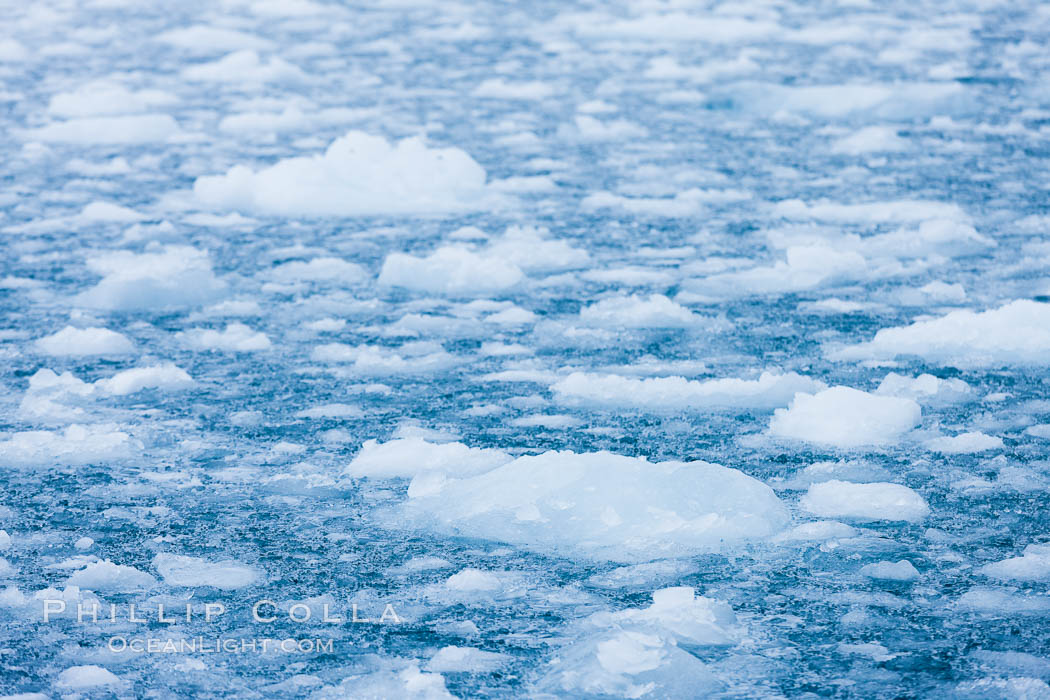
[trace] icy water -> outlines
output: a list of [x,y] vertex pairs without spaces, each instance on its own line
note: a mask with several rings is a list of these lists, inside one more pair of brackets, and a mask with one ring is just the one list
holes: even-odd
[[1046,525],[1050,471],[1049,7],[1033,2],[502,4],[272,0],[160,3],[88,0],[5,4],[0,11],[0,358],[0,695],[23,697],[846,697],[1050,698],[1050,547]]

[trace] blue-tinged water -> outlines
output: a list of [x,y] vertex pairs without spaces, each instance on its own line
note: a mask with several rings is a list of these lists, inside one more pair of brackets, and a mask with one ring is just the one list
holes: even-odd
[[[878,330],[959,311],[1050,298],[1050,12],[1037,2],[695,3],[8,2],[0,9],[0,694],[114,694],[122,697],[442,697],[621,696],[626,686],[573,686],[558,675],[587,641],[589,615],[649,607],[654,590],[692,586],[698,594],[730,605],[740,632],[732,644],[669,642],[648,661],[658,670],[632,690],[638,697],[1050,697],[1050,561],[1026,578],[997,579],[978,570],[1046,539],[1050,484],[1050,350],[1039,359],[1041,332],[1033,321],[992,334],[1031,339],[1036,359],[948,362],[936,355],[834,360],[834,349],[870,341]],[[458,536],[428,521],[401,519],[410,479],[353,479],[344,471],[365,441],[422,435],[435,444],[457,441],[514,455],[607,451],[652,461],[714,461],[772,486],[792,519],[788,528],[820,519],[840,520],[859,530],[852,536],[788,542],[760,536],[668,562],[665,571],[603,585],[601,577],[626,563],[573,553],[573,533],[553,533],[560,545]],[[962,401],[923,400],[916,428],[877,444],[847,447],[768,434],[774,408],[766,404],[633,406],[629,396],[605,404],[561,402],[552,387],[572,371],[696,380],[755,378],[765,369],[874,392],[889,372],[961,380],[970,388]],[[391,143],[422,136],[429,147],[461,149],[485,170],[489,190],[462,194],[465,205],[424,206],[402,171],[361,201],[338,191],[317,216],[312,182],[296,190],[296,177],[259,200],[204,202],[193,188],[200,179],[243,164],[257,171],[287,158],[317,154],[353,130]],[[380,284],[378,278],[392,253],[424,257],[442,245],[482,252],[512,225],[545,229],[544,238],[587,252],[584,263],[528,263],[532,243],[489,257],[519,267],[522,278],[493,288]],[[820,516],[800,505],[818,462],[857,462],[839,469],[843,481],[906,484],[929,505],[929,514],[910,521]],[[68,589],[70,576],[102,559],[153,577],[153,584],[95,591],[118,621],[42,620],[43,602]],[[55,404],[34,403],[29,379],[45,368],[92,384],[126,370],[175,363],[193,385],[55,394]],[[331,640],[331,649],[265,653],[133,653],[114,649],[113,638]],[[696,315],[688,323],[586,322],[586,309],[603,299],[660,294]],[[254,572],[250,585],[180,584],[157,569],[159,553],[235,563]],[[51,353],[36,342],[67,328],[108,328],[131,341],[131,351],[82,354],[81,339]],[[160,298],[134,281],[99,303],[99,280],[173,264]],[[334,342],[408,360],[382,368],[332,360],[317,349]],[[185,246],[207,254],[203,277],[183,274],[176,263],[105,256],[162,254]],[[1002,440],[980,452],[940,453],[928,441],[974,431]],[[318,258],[339,258],[362,267],[309,280],[280,266]],[[432,661],[440,649],[455,645],[504,655],[444,671]],[[242,323],[269,342],[240,348],[204,340],[203,332]],[[257,51],[257,63],[196,80],[191,69],[236,51]],[[119,447],[93,445],[96,455],[62,437],[70,424],[127,438]],[[448,579],[466,568],[499,573],[499,590],[457,590]],[[860,574],[866,564],[909,560],[918,577],[899,582]],[[922,222],[943,219],[974,234],[920,241]],[[318,623],[322,603],[372,622]],[[155,606],[195,611],[191,622],[158,623]],[[257,624],[250,615],[258,600],[274,601],[276,622]],[[484,318],[513,305],[534,315],[508,324]],[[828,213],[817,206],[877,203],[873,212]],[[297,415],[325,404],[349,404],[342,416]],[[486,97],[484,80],[501,80],[520,92]],[[397,569],[416,557],[441,557],[438,568]],[[311,605],[311,621],[288,619],[288,607]],[[484,376],[516,369],[534,374],[516,381]],[[79,687],[66,671],[98,666]],[[128,621],[128,605],[147,610],[145,624]],[[227,609],[204,622],[203,606],[220,602]],[[236,33],[169,34],[205,26]],[[683,651],[693,658],[674,667],[666,654]],[[413,363],[414,341],[434,364]],[[907,200],[942,209],[908,212]],[[494,355],[488,343],[522,346]],[[418,666],[421,682],[396,675]]]

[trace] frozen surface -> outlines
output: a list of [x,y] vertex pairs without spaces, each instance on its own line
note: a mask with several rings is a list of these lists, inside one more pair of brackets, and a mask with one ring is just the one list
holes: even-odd
[[[1050,215],[1047,207],[1050,124],[1050,10],[1031,0],[839,2],[345,2],[341,0],[39,1],[0,7],[0,367],[0,696],[315,698],[582,697],[1047,697],[1050,693]],[[116,652],[107,643],[113,636],[332,640],[333,650],[258,653]],[[77,604],[119,609],[118,620],[77,620]],[[66,607],[43,622],[45,601]],[[258,600],[273,621],[252,620]]]

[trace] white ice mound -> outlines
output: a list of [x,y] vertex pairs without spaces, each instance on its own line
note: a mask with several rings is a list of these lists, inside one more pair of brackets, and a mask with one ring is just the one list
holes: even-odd
[[600,612],[589,617],[578,626],[578,637],[557,653],[557,661],[549,665],[538,687],[547,693],[577,697],[639,697],[686,698],[705,697],[722,689],[722,685],[706,664],[682,647],[731,646],[740,641],[741,633],[732,609],[723,602],[696,595],[691,587],[676,587],[654,591],[652,605],[647,608],[629,609],[617,612]]
[[704,462],[659,462],[602,452],[582,454],[552,451],[536,456],[523,456],[479,476],[437,482],[430,476],[417,477],[409,488],[409,499],[391,514],[391,525],[408,524],[449,534],[508,542],[534,550],[595,559],[631,562],[714,551],[775,534],[789,522],[786,508],[767,485],[737,470]]
[[801,394],[795,397],[788,409],[777,409],[770,423],[769,433],[775,436],[846,448],[874,445],[887,445],[895,443],[901,435],[918,425],[921,417],[921,409],[913,399],[874,395],[845,386],[835,386],[813,394]]
[[6,439],[0,439],[0,466],[17,465],[25,466],[80,465],[109,462],[130,457],[141,451],[142,445],[112,424],[79,425],[73,424],[61,431],[50,431],[36,430],[11,433]]
[[929,374],[922,374],[914,378],[910,378],[891,371],[881,382],[875,393],[880,395],[893,396],[912,399],[920,403],[940,406],[964,402],[973,398],[972,388],[964,381],[959,379],[941,379]]
[[1033,582],[1050,580],[1050,543],[1028,545],[1021,556],[1015,557],[985,565],[978,569],[978,573],[993,578],[1006,581],[1028,581]]
[[870,483],[857,483],[832,480],[812,485],[800,501],[800,506],[805,510],[821,517],[832,518],[845,518],[863,521],[898,521],[919,522],[929,514],[930,510],[923,497],[913,490],[903,485],[882,482]]
[[99,592],[127,592],[147,590],[153,587],[156,582],[153,576],[130,566],[119,565],[107,560],[89,563],[82,569],[72,574],[65,583],[66,586],[76,586],[82,589],[88,589]]
[[171,363],[130,369],[120,372],[109,378],[98,380],[95,386],[112,395],[123,396],[150,388],[165,391],[178,391],[192,387],[194,382],[188,373]]
[[646,298],[635,295],[605,298],[580,310],[580,321],[585,324],[598,327],[617,328],[697,328],[710,320],[693,312],[663,295],[653,294]]
[[104,277],[95,287],[76,296],[74,302],[84,307],[117,310],[146,310],[193,307],[203,305],[220,295],[226,285],[214,276],[208,253],[186,246],[170,246],[160,250],[137,254],[130,251],[118,251],[87,260],[88,268]]
[[932,439],[926,442],[926,447],[930,450],[944,454],[969,454],[991,450],[1003,449],[1004,445],[1002,438],[977,431],[971,431],[954,436],[945,436]]
[[394,253],[388,256],[384,262],[378,280],[380,286],[397,287],[437,294],[461,295],[480,294],[500,291],[514,286],[524,279],[524,274],[518,266],[505,259],[473,251],[463,246],[443,246],[422,258],[403,253]]
[[704,380],[688,380],[681,376],[649,378],[637,378],[610,374],[604,375],[575,372],[550,385],[557,401],[569,405],[620,408],[638,408],[656,412],[669,411],[739,408],[770,409],[788,404],[796,393],[812,393],[826,388],[823,383],[795,373],[779,374],[765,371],[756,379],[727,378]]
[[123,334],[100,327],[78,328],[67,326],[61,330],[51,335],[38,339],[34,344],[35,349],[40,353],[52,356],[66,356],[119,355],[134,352],[134,346]]
[[998,308],[981,312],[958,310],[936,319],[918,321],[908,326],[880,329],[871,341],[829,352],[828,357],[833,360],[886,360],[901,356],[918,356],[930,362],[964,368],[994,367],[1012,365],[1050,366],[1050,304],[1026,300],[1016,300]]
[[409,138],[392,145],[383,138],[352,130],[345,136],[334,141],[323,154],[288,158],[257,171],[243,165],[235,166],[224,175],[202,176],[195,181],[194,192],[199,201],[209,207],[272,215],[313,217],[443,213],[473,210],[493,205],[499,199],[486,185],[486,171],[469,155],[459,148],[429,148],[420,138]]
[[428,472],[438,472],[454,476],[471,476],[490,471],[512,460],[511,456],[498,449],[474,448],[458,442],[441,444],[429,442],[419,437],[407,437],[380,444],[375,440],[366,441],[360,451],[346,468],[346,474],[355,478],[367,478],[385,479],[402,477],[409,478]]
[[210,586],[222,590],[233,590],[249,586],[262,579],[262,574],[257,569],[232,560],[213,562],[204,559],[167,553],[159,553],[154,558],[152,564],[161,576],[165,584],[182,587]]

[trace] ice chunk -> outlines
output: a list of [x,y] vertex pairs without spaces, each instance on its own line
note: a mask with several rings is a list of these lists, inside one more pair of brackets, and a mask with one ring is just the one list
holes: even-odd
[[711,275],[707,277],[688,280],[683,288],[690,292],[719,297],[731,297],[749,294],[775,294],[812,289],[832,282],[864,277],[869,274],[869,266],[863,255],[855,251],[836,249],[826,245],[796,245],[787,247],[784,261],[777,261],[771,266],[758,266],[747,269]]
[[296,417],[313,419],[332,418],[355,418],[363,416],[363,411],[358,407],[353,405],[340,403],[331,403],[317,406],[299,411],[295,415]]
[[735,616],[727,604],[697,595],[691,587],[660,589],[654,593],[651,607],[593,614],[579,625],[576,638],[559,652],[556,662],[549,665],[538,687],[543,691],[560,695],[585,696],[692,698],[709,695],[721,689],[721,684],[703,662],[680,647],[724,646],[734,644],[740,637]]
[[147,573],[130,566],[119,565],[107,560],[87,564],[84,568],[72,574],[65,583],[66,586],[76,586],[82,589],[87,589],[100,592],[131,592],[151,589],[156,583],[154,577]]
[[68,326],[51,335],[38,339],[33,346],[40,353],[52,356],[72,356],[79,357],[97,355],[114,355],[127,354],[134,351],[134,347],[130,340],[120,333],[99,327],[77,328]]
[[176,334],[189,347],[200,350],[214,350],[232,352],[252,352],[266,350],[271,347],[271,343],[266,334],[254,331],[246,325],[238,322],[234,322],[227,325],[223,331],[218,331],[211,329],[194,329]]
[[739,471],[704,462],[659,462],[602,452],[581,454],[551,451],[537,456],[523,456],[478,476],[448,480],[411,498],[388,515],[391,525],[405,523],[452,534],[503,541],[539,551],[626,562],[647,560],[715,551],[774,534],[788,524],[787,510],[769,487]]
[[582,268],[590,263],[590,256],[586,251],[572,246],[568,242],[550,237],[547,229],[528,226],[509,226],[503,235],[493,240],[483,249],[485,256],[509,261],[524,271],[552,271]]
[[149,388],[159,389],[163,391],[175,391],[187,389],[194,385],[192,378],[183,370],[171,363],[138,368],[122,371],[110,378],[96,381],[95,386],[110,394],[122,396],[137,392]]
[[63,432],[39,431],[27,431],[10,433],[8,439],[0,441],[0,463],[18,465],[48,465],[52,464],[83,465],[127,458],[141,450],[142,445],[112,424],[97,424],[88,426],[75,424],[68,426]]
[[1012,581],[1045,581],[1050,580],[1050,544],[1033,544],[1026,547],[1021,556],[1011,558],[985,565],[979,568],[978,572],[984,575],[1001,580]]
[[550,388],[559,402],[570,405],[587,405],[601,407],[629,407],[657,411],[669,411],[738,408],[770,409],[788,404],[798,392],[817,392],[825,388],[823,383],[794,373],[778,374],[764,371],[756,380],[729,378],[705,380],[688,380],[683,377],[636,378],[609,374],[603,375],[574,372],[552,384]]
[[513,263],[498,257],[490,257],[461,246],[443,246],[423,258],[401,253],[394,253],[388,256],[384,262],[378,280],[379,285],[404,288],[430,293],[456,295],[485,294],[510,288],[525,279],[521,269]]
[[919,573],[912,563],[906,560],[901,560],[897,562],[881,561],[862,566],[859,573],[863,576],[874,579],[897,581],[911,581],[919,578]]
[[473,448],[459,442],[436,444],[417,437],[409,437],[379,444],[375,439],[366,441],[359,452],[346,468],[345,473],[354,478],[390,479],[400,477],[409,478],[431,471],[437,471],[453,476],[472,476],[489,471],[509,462],[513,459],[501,450],[485,448]]
[[956,222],[966,222],[969,218],[961,208],[954,204],[924,200],[904,200],[882,201],[854,204],[844,204],[835,202],[821,201],[809,204],[797,199],[780,201],[773,209],[777,215],[790,219],[811,219],[836,223],[856,222],[879,223],[898,223],[919,222],[932,219]]
[[356,131],[334,141],[322,155],[289,158],[256,172],[243,165],[236,166],[223,175],[198,177],[193,192],[204,205],[273,215],[314,217],[436,213],[470,210],[491,206],[496,201],[486,186],[485,170],[465,152],[457,148],[429,148],[420,138],[408,138],[392,146],[382,138]]
[[524,100],[540,100],[550,97],[555,93],[552,86],[546,83],[538,81],[527,81],[515,83],[510,83],[498,77],[485,80],[476,87],[472,94],[477,97]]
[[931,362],[964,368],[993,367],[1016,365],[1047,366],[1050,362],[1050,304],[1026,300],[1016,300],[998,308],[980,312],[959,309],[937,319],[917,321],[909,326],[880,329],[871,341],[827,352],[830,359],[845,361],[874,359],[884,360],[902,356],[917,356]]
[[580,320],[587,325],[612,328],[695,328],[711,320],[692,312],[661,294],[652,294],[647,299],[636,295],[606,298],[580,310]]
[[400,700],[457,700],[447,690],[443,676],[437,673],[426,673],[421,671],[416,663],[411,663],[401,670],[391,669],[381,669],[365,674],[350,676],[339,685],[323,688],[310,696],[310,700],[343,700],[347,698],[358,698],[362,700],[376,700],[396,697]]
[[509,662],[513,658],[505,654],[485,651],[468,647],[446,646],[439,650],[431,659],[426,666],[426,670],[440,673],[461,672],[487,673],[495,670]]
[[90,145],[95,144],[117,145],[122,144],[146,144],[154,142],[164,142],[182,133],[174,118],[166,114],[142,114],[138,115],[108,116],[75,118],[66,121],[56,122],[24,132],[31,139],[47,142]]
[[87,404],[95,393],[95,386],[82,381],[75,377],[69,371],[59,375],[48,369],[41,369],[29,378],[29,386],[19,406],[18,414],[22,419],[33,422],[56,423],[73,422],[85,419],[86,411],[80,404]]
[[157,41],[165,43],[194,54],[205,55],[240,50],[266,50],[272,48],[273,42],[254,35],[228,28],[209,25],[194,25],[164,32],[154,37]]
[[846,448],[874,445],[886,445],[895,443],[901,435],[915,427],[921,419],[921,410],[918,404],[910,399],[874,395],[845,386],[837,386],[812,394],[799,394],[787,409],[777,409],[770,423],[769,433],[774,436],[794,439]]
[[270,276],[274,279],[281,282],[312,281],[319,281],[340,282],[348,285],[363,282],[368,278],[366,271],[359,265],[335,257],[321,257],[306,261],[293,261],[279,265],[270,271]]
[[805,510],[821,517],[846,518],[867,521],[877,520],[919,522],[929,514],[930,510],[924,499],[913,490],[903,485],[881,482],[859,484],[835,480],[831,480],[812,485],[800,501],[800,506]]
[[195,587],[208,586],[224,590],[234,590],[253,585],[263,578],[262,573],[255,568],[230,560],[214,562],[199,558],[159,552],[154,558],[152,564],[167,585],[182,587]]
[[214,276],[209,256],[204,252],[187,246],[171,246],[161,250],[137,254],[127,251],[120,251],[89,259],[88,268],[104,277],[96,286],[76,296],[75,302],[85,307],[117,310],[151,310],[200,306],[214,300],[226,286]]
[[778,535],[775,539],[782,542],[815,542],[833,539],[851,538],[858,534],[857,529],[844,523],[836,521],[823,520],[813,522],[803,523]]
[[80,666],[74,666],[66,669],[59,674],[55,682],[57,688],[73,691],[107,687],[118,687],[123,685],[123,681],[117,676],[108,670],[98,665],[84,665]]
[[455,591],[492,591],[499,590],[502,586],[500,579],[494,574],[474,568],[467,568],[449,577],[446,582],[446,587]]
[[1002,439],[996,436],[992,436],[976,431],[972,431],[953,436],[946,436],[928,440],[925,444],[928,449],[945,454],[968,454],[1003,448],[1004,444]]
[[181,71],[182,77],[190,81],[203,82],[223,82],[260,84],[267,83],[296,83],[306,81],[307,77],[299,68],[278,57],[273,57],[263,60],[255,49],[242,49],[233,52],[216,61],[191,65]]
[[331,343],[318,346],[312,351],[312,358],[317,361],[347,363],[352,363],[353,371],[360,374],[381,376],[407,374],[407,375],[426,374],[451,368],[461,363],[464,359],[445,351],[441,344],[425,341],[406,343],[398,348],[391,348],[368,345],[354,346],[338,343]]
[[972,388],[962,379],[941,379],[929,374],[922,374],[913,379],[896,373],[890,372],[881,382],[875,393],[881,395],[909,398],[921,403],[941,406],[966,401],[973,398]]
[[905,150],[908,146],[907,141],[899,136],[896,128],[885,126],[868,126],[837,140],[832,144],[831,151],[836,154],[857,155],[880,152],[892,152]]
[[108,202],[96,201],[85,206],[78,217],[83,221],[92,222],[104,222],[133,223],[144,220],[145,216],[131,209]]
[[51,98],[48,109],[51,113],[66,117],[85,117],[109,115],[132,114],[147,112],[154,107],[175,104],[178,100],[174,95],[158,90],[131,91],[119,84],[106,81],[91,81],[80,86],[72,92],[56,94]]

